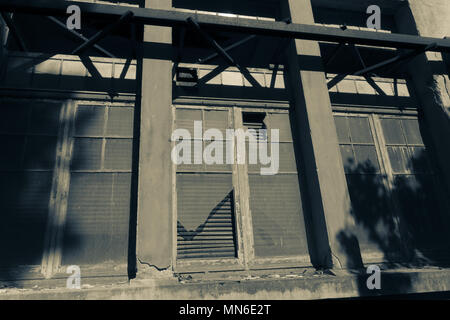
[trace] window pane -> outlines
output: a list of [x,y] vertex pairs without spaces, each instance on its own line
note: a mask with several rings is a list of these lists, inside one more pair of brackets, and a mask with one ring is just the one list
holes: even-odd
[[419,126],[419,123],[417,119],[406,119],[402,120],[404,130],[408,145],[409,144],[423,144],[423,142]]
[[252,217],[254,239],[255,255],[259,257],[280,256],[307,255],[308,251],[301,199],[298,179],[298,175],[279,175],[273,176],[249,175],[250,197],[250,206]]
[[338,137],[339,143],[348,143],[350,142],[350,138],[347,117],[341,116],[336,116],[334,117],[337,130]]
[[391,166],[394,173],[406,173],[409,163],[409,159],[408,148],[406,147],[387,147],[387,149],[390,161]]
[[75,136],[102,136],[104,131],[105,113],[106,108],[103,106],[87,106],[81,105],[77,107],[75,123]]
[[131,170],[132,154],[132,139],[106,139],[104,169]]
[[402,132],[401,125],[401,120],[399,119],[380,119],[380,120],[383,130],[384,137],[387,144],[405,144],[405,140]]
[[25,145],[26,137],[22,136],[5,135],[0,137],[0,168],[3,170],[17,169],[21,167],[22,156]]
[[341,145],[340,148],[343,163],[346,174],[354,171],[356,167],[356,162],[351,145]]
[[13,101],[2,101],[0,104],[1,111],[0,124],[0,132],[5,133],[26,133],[28,125],[29,115],[31,108],[28,103]]
[[348,188],[350,195],[352,209],[351,213],[354,218],[357,227],[356,232],[361,252],[380,253],[380,249],[385,256],[389,256],[390,254],[399,252],[401,247],[400,240],[395,231],[396,227],[389,205],[389,194],[386,189],[381,175],[373,174],[354,174],[346,176]]
[[353,143],[373,143],[373,141],[368,120],[366,117],[348,117],[349,125],[351,134],[351,138]]
[[55,155],[57,139],[56,137],[40,136],[28,136],[26,144],[25,160],[24,167],[27,169],[43,169],[52,170],[54,166],[55,160],[56,155]]
[[[188,130],[191,136],[191,139],[194,139],[194,121],[202,121],[202,111],[200,110],[182,109],[176,109],[176,128],[184,129]],[[203,132],[200,134],[203,136]]]
[[368,173],[379,172],[380,170],[378,159],[376,152],[375,146],[353,145],[357,161],[357,165],[356,170],[362,173]]
[[205,131],[209,129],[218,129],[221,131],[222,135],[222,139],[226,139],[226,130],[229,126],[228,125],[228,111],[207,110],[204,114],[205,115],[205,119],[204,130]]
[[63,264],[92,264],[110,262],[126,263],[127,259],[128,241],[130,195],[131,181],[131,173],[71,173],[70,188],[68,201],[67,218],[64,233]]
[[[268,113],[266,117],[270,127],[269,129],[278,129],[279,131],[279,141],[282,142],[291,142],[292,140],[292,133],[289,114],[282,114]],[[268,132],[269,137],[270,136],[270,132]]]
[[57,135],[59,127],[59,120],[61,105],[52,103],[39,103],[32,106],[32,120],[30,124],[30,128],[29,132],[36,134],[44,134]]
[[129,107],[110,107],[108,112],[107,131],[106,135],[110,136],[133,137],[133,108]]
[[411,147],[409,148],[410,154],[409,169],[414,173],[430,173],[432,172],[428,158],[427,151],[425,147]]
[[48,207],[50,196],[52,181],[52,172],[4,172],[0,174],[0,251],[1,255],[0,262],[0,267],[16,267],[20,265],[40,265],[42,260],[43,247],[48,213]]
[[71,166],[71,170],[99,170],[101,167],[101,159],[102,147],[103,139],[80,138],[76,138],[74,143]]

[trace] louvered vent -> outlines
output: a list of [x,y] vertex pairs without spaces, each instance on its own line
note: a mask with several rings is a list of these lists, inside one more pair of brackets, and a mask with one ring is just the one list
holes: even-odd
[[186,259],[225,258],[231,258],[236,257],[236,253],[234,225],[233,195],[232,186],[231,175],[227,174],[177,174],[178,215],[177,226],[177,259]]
[[264,122],[264,119],[266,115],[265,113],[250,113],[244,112],[243,115],[243,124],[250,132],[254,133],[257,139],[257,141],[266,141],[267,139],[267,131],[264,129],[268,129],[267,128]]

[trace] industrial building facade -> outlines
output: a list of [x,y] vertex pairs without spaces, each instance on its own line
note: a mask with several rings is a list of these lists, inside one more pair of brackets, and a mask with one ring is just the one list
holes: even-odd
[[[388,272],[400,268],[446,268],[450,253],[450,143],[449,48],[435,51],[435,43],[405,59],[370,70],[370,66],[403,56],[410,49],[345,42],[316,41],[204,28],[196,19],[202,15],[250,25],[254,22],[314,25],[351,32],[355,30],[382,34],[404,34],[440,39],[450,35],[450,5],[447,0],[393,0],[353,1],[304,0],[224,1],[132,0],[123,2],[91,1],[93,11],[105,6],[169,10],[191,16],[186,25],[160,26],[124,22],[100,41],[80,53],[73,50],[112,22],[93,18],[81,10],[81,30],[68,30],[64,16],[24,10],[5,10],[2,16],[0,87],[0,281],[7,286],[22,286],[29,281],[65,287],[68,266],[79,266],[83,283],[115,283],[122,280],[191,279],[216,283],[221,279],[271,278],[308,279],[309,270],[333,270],[363,270],[368,265],[379,265]],[[262,163],[204,164],[192,150],[190,164],[174,164],[171,154],[179,141],[172,136],[175,129],[185,129],[192,133],[191,145],[207,149],[212,141],[203,134],[211,128],[220,130],[224,148],[228,145],[225,130],[279,130],[277,174],[261,175]],[[401,282],[403,292],[449,290],[450,278],[444,271],[431,280]],[[381,8],[381,30],[368,29],[366,7],[375,4]],[[292,294],[291,298],[324,297],[364,294],[365,287],[352,292]],[[246,297],[245,289],[232,288],[228,294]],[[206,289],[192,297],[215,295]],[[201,124],[200,138],[194,135],[195,124]],[[340,280],[324,278],[320,280],[326,285]],[[272,137],[255,137],[273,144]]]

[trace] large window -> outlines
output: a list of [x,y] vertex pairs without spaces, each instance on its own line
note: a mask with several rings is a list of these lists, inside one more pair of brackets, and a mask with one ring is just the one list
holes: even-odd
[[82,265],[82,276],[90,275],[84,265],[98,265],[93,274],[101,269],[110,274],[127,275],[128,241],[131,189],[133,126],[134,108],[128,105],[78,104],[73,101],[65,101],[2,99],[0,103],[0,146],[2,150],[0,157],[0,277],[6,277],[1,271],[5,271],[7,278],[26,278],[25,273],[21,274],[19,266],[24,266],[23,271],[38,276],[41,272],[47,275],[65,271],[64,265]]
[[40,265],[44,249],[44,238],[49,210],[49,205],[52,187],[60,113],[62,108],[60,103],[47,101],[41,101],[4,99],[0,103],[1,116],[0,121],[0,253],[0,269],[4,267],[8,268],[26,265]]
[[431,252],[447,246],[443,237],[446,233],[444,229],[445,195],[439,185],[439,180],[436,174],[437,170],[429,147],[425,145],[426,133],[421,126],[417,115],[386,115],[374,113],[336,113],[335,117],[340,147],[352,204],[352,213],[358,225],[358,233],[361,250],[367,259],[396,261],[417,256],[426,257],[431,260],[436,257]]
[[[279,110],[248,110],[236,107],[198,107],[176,106],[175,111],[175,129],[186,129],[190,134],[188,138],[176,137],[173,142],[174,147],[184,141],[188,147],[178,154],[191,164],[181,163],[177,165],[174,192],[176,196],[175,214],[177,242],[175,253],[177,270],[183,270],[190,266],[203,266],[211,270],[249,268],[256,268],[273,264],[280,266],[289,264],[297,266],[308,265],[309,259],[296,160],[288,111]],[[263,175],[261,169],[269,167],[273,164],[249,161],[250,140],[267,144],[267,156],[273,160],[273,152],[279,153],[279,162],[276,166],[276,174]],[[194,151],[199,147],[206,151],[219,141],[221,147],[215,149],[223,163],[208,163],[201,153]],[[279,129],[279,138],[274,148],[271,133],[271,129]],[[245,153],[245,161],[239,162],[238,150],[242,142]],[[216,129],[222,134],[212,137],[206,134],[208,129]],[[245,140],[235,139],[235,133],[240,130],[245,133]],[[232,136],[228,135],[226,129],[232,130]],[[186,150],[190,154],[185,157]]]

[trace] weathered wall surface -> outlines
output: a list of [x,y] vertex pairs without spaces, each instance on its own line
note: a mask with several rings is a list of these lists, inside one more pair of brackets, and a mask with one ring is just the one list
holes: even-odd
[[379,295],[389,295],[446,291],[450,290],[450,275],[448,270],[401,270],[393,272],[386,271],[382,273],[381,284],[382,290],[367,291],[366,283],[368,275],[364,274],[342,274],[337,277],[328,275],[314,276],[301,276],[276,279],[261,279],[238,281],[204,281],[197,283],[178,283],[177,279],[158,281],[138,281],[128,284],[77,290],[58,289],[54,290],[17,290],[13,289],[0,291],[0,299],[4,300],[11,299],[82,299],[93,300],[102,299],[123,300],[127,299],[176,300],[200,300],[204,299],[223,300],[280,300],[301,299],[299,300],[340,298]]
[[[450,135],[450,82],[448,71],[440,53],[429,52],[425,55],[421,55],[411,60],[409,64],[409,72],[412,77],[412,81],[414,88],[422,109],[424,113],[424,117],[430,129],[439,164],[447,182],[447,188],[450,182]],[[442,38],[450,35],[450,21],[448,17],[450,14],[450,7],[448,1],[444,0],[433,0],[429,1],[409,0],[409,7],[405,7],[399,10],[395,16],[398,32],[403,33],[431,37]]]

